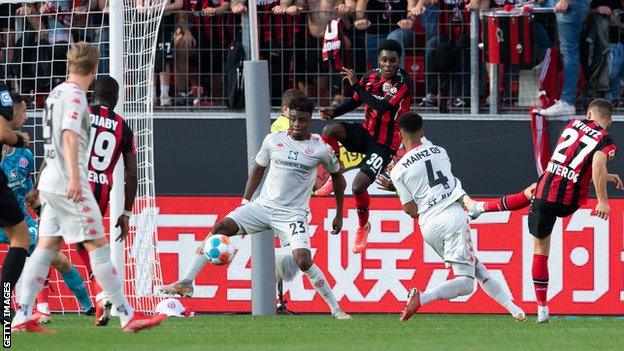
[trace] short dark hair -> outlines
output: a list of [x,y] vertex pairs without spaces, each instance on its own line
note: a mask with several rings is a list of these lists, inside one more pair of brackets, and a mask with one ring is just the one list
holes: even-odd
[[282,101],[281,106],[285,106],[288,107],[293,99],[297,97],[305,97],[305,94],[301,91],[300,90],[295,88],[293,88],[286,90],[282,95]]
[[613,106],[609,101],[604,99],[599,98],[594,100],[589,104],[588,109],[589,110],[593,109],[597,111],[601,116],[606,116],[611,117],[613,114]]
[[421,116],[417,113],[412,111],[409,111],[401,116],[399,119],[399,128],[409,133],[415,133],[421,130],[423,125],[423,120]]
[[94,88],[93,97],[95,101],[103,102],[112,106],[109,107],[114,107],[112,105],[116,104],[118,97],[119,89],[119,85],[115,79],[107,75],[104,75],[97,78],[94,83]]
[[391,39],[389,39],[384,41],[378,46],[377,51],[377,56],[381,55],[382,50],[392,51],[397,53],[399,57],[402,55],[402,48],[399,42],[395,40]]
[[315,106],[313,101],[312,100],[305,96],[299,96],[294,98],[293,98],[289,105],[288,104],[289,109],[311,113],[314,111]]
[[23,101],[24,102],[27,104],[29,103],[29,99],[25,96],[22,95],[17,92],[14,91],[10,93],[11,98],[14,106],[16,105],[20,105]]

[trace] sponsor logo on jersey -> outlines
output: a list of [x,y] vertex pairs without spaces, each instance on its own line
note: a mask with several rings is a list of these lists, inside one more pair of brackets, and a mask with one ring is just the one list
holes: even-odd
[[288,159],[295,160],[299,159],[298,158],[299,152],[297,151],[290,150],[289,152]]
[[11,181],[15,181],[19,176],[19,172],[15,169],[11,169],[9,172],[9,180]]

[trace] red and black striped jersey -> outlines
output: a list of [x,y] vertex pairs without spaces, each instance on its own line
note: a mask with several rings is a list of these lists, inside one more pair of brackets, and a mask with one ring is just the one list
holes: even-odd
[[604,152],[610,160],[614,158],[617,148],[607,131],[591,120],[572,120],[565,126],[545,171],[539,179],[535,195],[539,199],[559,204],[578,206],[582,205],[587,201],[590,182],[592,178],[592,163],[594,154],[599,151]]
[[205,38],[210,38],[214,39],[219,43],[229,43],[233,38],[233,31],[236,20],[236,16],[232,14],[220,14],[213,16],[203,15],[202,10],[209,7],[213,8],[220,7],[227,0],[184,0],[184,5],[183,10],[194,12],[189,17],[193,19],[192,21],[193,25],[197,32]]
[[[388,146],[396,153],[401,143],[398,124],[398,118],[408,112],[412,104],[413,94],[413,83],[408,73],[404,69],[399,69],[396,75],[389,79],[383,77],[379,69],[375,69],[366,73],[359,83],[360,87],[377,99],[384,101],[391,106],[380,115],[377,109],[365,102],[364,110],[365,118],[362,125],[378,143]],[[356,91],[353,96],[353,100],[358,104],[364,102]]]
[[91,125],[90,142],[89,147],[88,174],[89,182],[103,216],[106,211],[109,200],[109,195],[113,185],[113,175],[114,169],[121,154],[131,153],[136,154],[136,148],[134,140],[134,134],[122,117],[104,105],[95,104],[89,106]]

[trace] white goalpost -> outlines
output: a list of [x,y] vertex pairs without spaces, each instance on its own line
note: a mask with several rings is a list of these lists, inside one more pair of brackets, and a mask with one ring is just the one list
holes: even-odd
[[[42,160],[41,113],[42,102],[53,87],[64,80],[67,74],[64,54],[71,43],[84,40],[99,46],[102,55],[99,74],[109,74],[117,80],[120,86],[120,99],[115,111],[123,116],[134,132],[137,149],[138,173],[138,190],[131,220],[131,233],[124,243],[116,243],[118,232],[115,223],[123,208],[123,170],[122,161],[116,168],[109,210],[109,229],[113,260],[119,271],[125,271],[125,291],[131,305],[140,311],[151,312],[160,300],[157,290],[162,284],[162,275],[157,249],[157,209],[155,201],[153,143],[153,73],[159,25],[167,0],[85,0],[79,1],[5,0],[0,2],[0,6],[7,6],[8,14],[0,11],[0,80],[6,81],[13,89],[32,98],[33,102],[26,128],[30,135],[37,164]],[[52,309],[60,312],[80,310],[78,305],[62,282],[61,276],[53,268],[50,278],[51,291],[50,300]],[[63,248],[86,279],[86,269],[72,246]],[[74,3],[75,8],[64,8],[63,3]],[[0,255],[7,251],[4,247]]]

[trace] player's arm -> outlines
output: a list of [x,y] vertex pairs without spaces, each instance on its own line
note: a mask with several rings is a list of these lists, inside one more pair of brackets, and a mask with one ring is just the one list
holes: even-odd
[[11,146],[16,147],[27,147],[29,143],[29,139],[28,134],[20,132],[13,131],[9,125],[9,121],[2,117],[0,119],[0,143]]
[[119,217],[115,227],[120,227],[120,234],[116,239],[116,241],[123,241],[127,236],[129,232],[129,219],[131,215],[137,192],[138,184],[137,157],[135,152],[123,152],[124,171],[124,211]]
[[608,203],[608,199],[606,186],[607,180],[607,163],[608,159],[606,154],[601,151],[594,152],[592,163],[592,178],[596,192],[598,202],[595,208],[596,214],[602,219],[607,219],[610,211],[610,207]]
[[391,181],[395,188],[400,201],[403,207],[404,212],[411,216],[414,219],[418,218],[418,210],[417,206],[414,201],[413,195],[409,189],[398,174],[392,171],[391,176]]
[[259,165],[258,163],[254,163],[251,170],[246,184],[244,193],[243,198],[243,205],[250,201],[257,189],[260,184],[265,171],[266,167]]
[[377,111],[378,115],[381,115],[392,108],[398,107],[404,98],[412,94],[408,84],[405,83],[398,86],[395,94],[391,91],[386,94],[383,99],[379,99],[372,94],[366,91],[366,90],[362,85],[358,84],[353,85],[354,92],[358,95],[362,102],[367,104],[371,108]]
[[330,173],[334,189],[334,194],[336,202],[336,215],[332,223],[332,234],[339,234],[342,228],[343,222],[343,206],[344,192],[346,188],[346,181],[341,171],[336,172],[331,174]]
[[[38,210],[40,206],[39,197],[38,184],[40,177],[35,177],[35,181],[32,189],[28,193],[25,198],[26,206],[32,209],[36,212],[40,212]],[[45,159],[44,159],[41,164],[39,168],[38,174],[40,175],[42,171],[47,165]]]

